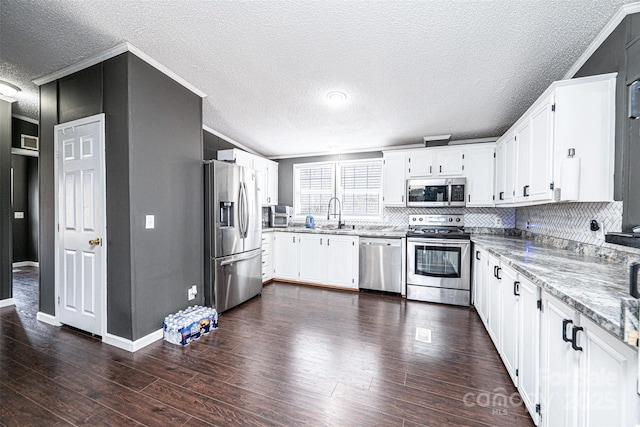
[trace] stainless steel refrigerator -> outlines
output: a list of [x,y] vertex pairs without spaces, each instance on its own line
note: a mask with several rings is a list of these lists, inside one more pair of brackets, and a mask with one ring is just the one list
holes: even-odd
[[261,208],[257,191],[255,171],[234,164],[211,160],[204,163],[205,200],[205,303],[216,308],[217,312],[223,312],[240,304],[261,293],[262,289],[261,236]]

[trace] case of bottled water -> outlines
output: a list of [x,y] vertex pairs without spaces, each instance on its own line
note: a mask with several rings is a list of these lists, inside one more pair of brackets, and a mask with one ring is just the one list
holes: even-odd
[[177,313],[168,315],[164,320],[163,325],[163,336],[166,341],[174,344],[185,345],[218,328],[218,312],[213,308],[198,306],[191,306],[186,309],[178,311]]

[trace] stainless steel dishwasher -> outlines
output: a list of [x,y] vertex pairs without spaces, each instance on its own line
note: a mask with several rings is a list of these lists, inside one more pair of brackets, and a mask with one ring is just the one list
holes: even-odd
[[401,284],[402,273],[401,258],[402,253],[401,239],[379,238],[360,237],[359,264],[359,288],[373,290],[397,293],[400,294],[402,289]]

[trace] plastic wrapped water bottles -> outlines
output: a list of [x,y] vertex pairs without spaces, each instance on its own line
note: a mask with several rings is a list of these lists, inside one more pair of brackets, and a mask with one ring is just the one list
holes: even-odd
[[176,314],[172,314],[165,317],[163,324],[163,335],[165,340],[174,344],[186,345],[190,342],[198,339],[209,332],[218,328],[218,314],[216,310],[208,307],[195,306],[186,308],[188,309],[178,311]]

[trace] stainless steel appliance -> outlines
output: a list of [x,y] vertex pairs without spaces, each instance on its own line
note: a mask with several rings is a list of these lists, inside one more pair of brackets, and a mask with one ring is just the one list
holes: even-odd
[[470,235],[463,230],[464,222],[464,215],[409,215],[409,229],[407,233],[407,299],[466,306],[470,305]]
[[406,201],[407,199],[406,207],[463,207],[466,203],[466,178],[425,178],[423,179],[411,179],[407,180]]
[[261,210],[257,191],[255,171],[234,164],[210,160],[204,164],[205,183],[205,303],[216,308],[218,312],[223,312],[261,293],[262,289],[261,270]]
[[271,206],[270,223],[270,227],[281,228],[286,228],[292,215],[292,207],[283,205],[277,205],[275,206]]
[[360,237],[359,264],[359,288],[364,289],[375,290],[396,293],[401,293],[401,277],[402,272],[401,259],[401,239],[377,238],[372,238]]

